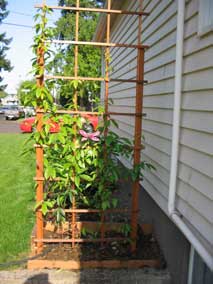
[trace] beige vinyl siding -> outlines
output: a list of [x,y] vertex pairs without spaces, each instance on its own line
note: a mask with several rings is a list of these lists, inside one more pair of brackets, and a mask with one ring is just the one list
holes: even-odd
[[[177,208],[183,216],[186,222],[209,248],[213,243],[213,146],[213,45],[213,34],[209,34],[202,38],[198,36],[198,0],[188,0],[186,4],[186,9],[184,35],[184,52],[182,98],[181,113],[180,145],[177,190]],[[176,42],[177,8],[177,1],[158,0],[144,0],[144,9],[150,12],[150,17],[143,17],[143,42],[151,47],[145,52],[145,79],[149,81],[144,87],[144,112],[147,116],[143,120],[143,134],[145,138],[145,148],[141,155],[142,159],[152,162],[158,171],[146,173],[144,178],[143,185],[146,190],[160,207],[167,213],[167,206],[169,186],[173,111],[175,72]],[[115,49],[111,51],[112,78],[130,78],[135,79],[136,73],[137,54],[135,50],[129,49]],[[114,105],[109,108],[113,111],[134,112],[135,100],[135,83],[110,83],[110,96],[114,101]],[[111,41],[118,42],[137,43],[137,17],[118,16],[113,26]],[[115,116],[120,128],[116,130],[119,135],[134,139],[134,117]],[[124,7],[134,10],[138,8],[138,1],[125,1]],[[131,161],[121,160],[126,166],[131,167]]]
[[[213,150],[211,146],[213,141],[213,106],[212,102],[213,98],[213,55],[213,38],[212,34],[202,39],[198,37],[198,0],[189,2],[186,9],[186,14],[192,12],[192,15],[186,23],[185,30],[183,73],[183,91],[180,142],[179,165],[179,176],[177,188],[178,198],[177,207],[184,216],[201,234],[205,238],[211,246],[213,243],[213,165]],[[197,180],[198,184],[192,181],[192,176]],[[183,172],[183,166],[185,171],[188,171],[188,174]],[[213,253],[212,246],[210,251]]]

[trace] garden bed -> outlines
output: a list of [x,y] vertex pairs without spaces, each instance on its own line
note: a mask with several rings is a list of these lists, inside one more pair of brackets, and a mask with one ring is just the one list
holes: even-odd
[[[148,224],[143,224],[138,226],[137,247],[135,254],[131,253],[129,241],[117,241],[107,242],[102,244],[97,242],[85,243],[77,243],[73,249],[71,243],[51,243],[45,244],[44,249],[45,255],[37,259],[28,261],[28,269],[55,268],[71,269],[90,268],[140,268],[145,266],[159,268],[165,265],[159,246],[152,233],[152,226]],[[120,237],[119,229],[122,223],[105,223],[105,237]],[[44,238],[61,238],[63,234],[50,223],[47,223],[44,232]],[[101,224],[97,222],[77,222],[77,227],[80,228],[84,227],[89,231],[97,231]],[[32,252],[34,252],[35,246],[35,236],[32,236]],[[63,227],[63,231],[67,231],[67,223]],[[65,241],[70,238],[64,234],[63,236]]]

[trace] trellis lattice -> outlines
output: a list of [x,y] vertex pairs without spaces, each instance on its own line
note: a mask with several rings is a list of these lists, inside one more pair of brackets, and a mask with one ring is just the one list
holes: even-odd
[[[45,75],[37,77],[37,86],[38,88],[44,85],[44,80],[54,79],[67,80],[98,81],[103,82],[105,86],[104,107],[104,119],[107,119],[110,115],[131,116],[135,117],[133,154],[134,165],[140,164],[141,158],[142,119],[143,115],[142,111],[143,107],[143,86],[146,82],[144,79],[144,53],[148,46],[141,43],[142,25],[142,17],[149,15],[142,10],[142,0],[139,0],[139,11],[134,11],[118,10],[112,9],[111,0],[107,0],[106,8],[84,8],[80,7],[80,1],[76,0],[76,7],[54,6],[47,6],[45,1],[40,5],[36,5],[36,8],[42,8],[47,7],[52,9],[61,10],[69,10],[76,13],[75,30],[75,41],[61,40],[47,40],[46,42],[58,44],[66,44],[74,46],[74,76]],[[75,197],[73,197],[72,204],[72,208],[64,210],[65,214],[71,214],[71,219],[70,223],[72,235],[70,239],[60,238],[44,238],[44,220],[40,207],[36,211],[36,235],[33,240],[36,244],[36,253],[40,253],[43,249],[44,243],[71,243],[74,247],[76,243],[89,242],[98,242],[102,243],[127,239],[126,237],[122,238],[118,237],[110,238],[105,235],[106,229],[105,216],[110,213],[125,212],[131,214],[131,249],[133,253],[136,249],[136,244],[137,228],[139,205],[138,204],[140,182],[138,178],[133,184],[132,191],[132,202],[131,209],[110,209],[106,210],[92,209],[80,209],[76,208]],[[106,71],[104,77],[95,78],[91,77],[81,77],[78,73],[78,54],[80,45],[87,46],[93,46],[97,48],[105,48],[106,54],[110,54],[111,48],[131,48],[137,50],[137,70],[135,79],[131,79],[111,78],[109,70],[109,60],[105,59],[105,67]],[[109,82],[136,83],[135,112],[130,113],[120,112],[109,112]],[[79,41],[79,18],[81,12],[89,12],[102,13],[106,14],[106,35],[105,42],[89,42]],[[111,15],[114,14],[138,17],[138,27],[137,44],[115,43],[110,41],[110,35]],[[92,239],[88,239],[76,237],[77,217],[78,214],[86,214],[89,213],[99,213],[101,217],[100,220],[100,238]],[[44,147],[40,145],[35,145],[36,151],[36,175],[35,180],[37,184],[36,199],[38,204],[44,199]],[[77,99],[78,93],[76,92],[74,96],[74,106],[72,110],[59,110],[55,114],[90,114],[97,115],[97,112],[83,112],[77,109]],[[37,132],[42,131],[42,122],[45,112],[42,108],[37,107],[36,111],[37,127]],[[38,52],[38,60],[40,67],[44,69],[44,53],[41,48]],[[107,135],[108,128],[106,129],[104,135]],[[54,182],[59,181],[55,178]]]

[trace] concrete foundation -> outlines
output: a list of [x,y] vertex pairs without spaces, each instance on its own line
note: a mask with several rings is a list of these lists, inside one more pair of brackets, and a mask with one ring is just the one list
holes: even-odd
[[[154,234],[159,244],[164,256],[166,261],[166,265],[171,275],[172,281],[171,283],[176,284],[187,284],[190,246],[189,242],[176,226],[162,210],[146,191],[145,189],[141,188],[139,196],[139,206],[140,210],[139,217],[139,222],[147,222],[153,225],[154,230]],[[122,198],[124,205],[130,206],[131,198],[131,184],[127,182],[121,182],[122,194]]]
[[147,193],[145,190],[141,190],[140,194],[141,212],[144,220],[146,220],[153,224],[155,232],[154,233],[159,243],[162,250],[167,263],[167,266],[172,278],[172,283],[177,284],[187,284],[190,246],[189,242],[176,226],[168,217],[159,207]]

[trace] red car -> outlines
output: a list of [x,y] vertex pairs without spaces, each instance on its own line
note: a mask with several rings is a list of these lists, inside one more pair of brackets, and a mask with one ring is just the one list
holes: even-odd
[[35,121],[35,117],[31,117],[24,119],[19,125],[21,131],[25,133],[31,133],[33,129],[33,125]]
[[[98,117],[93,115],[87,114],[83,114],[82,117],[85,118],[85,122],[83,126],[83,129],[87,132],[92,132],[96,130],[98,126]],[[35,121],[35,117],[29,117],[31,118],[27,118],[22,121],[19,126],[20,126],[20,130],[24,133],[31,133],[33,130]],[[50,123],[50,133],[55,133],[59,132],[60,128],[60,126],[58,123],[50,121],[47,122]]]

